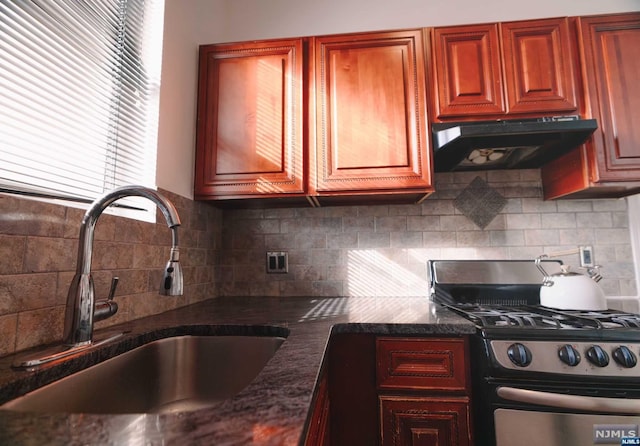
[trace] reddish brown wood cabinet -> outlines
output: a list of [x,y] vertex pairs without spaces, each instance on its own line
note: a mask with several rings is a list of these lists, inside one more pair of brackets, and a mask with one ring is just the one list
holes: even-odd
[[493,119],[509,116],[576,114],[579,110],[579,102],[576,92],[578,88],[575,59],[575,45],[569,19],[559,18],[504,23],[434,28],[432,34],[432,59],[434,86],[434,119],[439,120],[472,118],[477,119]]
[[398,396],[380,396],[380,402],[382,446],[446,446],[471,445],[468,430],[469,407],[467,402],[457,398],[436,397],[438,398]]
[[415,195],[414,200],[433,191],[429,140],[427,136],[426,107],[426,85],[423,36],[423,30],[406,30],[402,31],[314,37],[315,131],[315,148],[312,152],[312,183],[321,203],[325,198],[354,194],[404,194]]
[[380,437],[382,446],[467,446],[472,444],[469,398],[469,373],[466,357],[467,348],[464,338],[431,339],[419,338],[377,338],[376,343],[376,377],[380,416]]
[[328,374],[326,370],[322,370],[314,398],[313,406],[311,411],[309,423],[304,444],[306,446],[330,446],[330,405],[328,385]]
[[243,198],[261,196],[305,195],[306,191],[304,156],[304,136],[303,81],[304,43],[302,39],[293,39],[231,44],[202,46],[200,50],[199,89],[195,181],[195,198],[200,199]]
[[195,185],[195,198],[214,200],[245,199],[298,199],[316,206],[330,200],[353,202],[415,202],[433,191],[430,142],[427,134],[426,87],[424,35],[422,29],[393,32],[368,33],[202,46],[200,50],[200,70]]
[[498,24],[486,24],[440,28],[434,28],[432,32],[432,64],[435,83],[433,94],[436,101],[433,109],[435,117],[443,119],[452,117],[498,115],[506,113],[506,106],[504,102],[498,27]]
[[597,119],[599,127],[586,145],[543,167],[542,172],[544,194],[547,199],[560,197],[581,198],[618,197],[640,192],[640,127],[636,119],[640,105],[640,13],[621,14],[583,17],[578,19],[580,46],[587,109],[586,115]]

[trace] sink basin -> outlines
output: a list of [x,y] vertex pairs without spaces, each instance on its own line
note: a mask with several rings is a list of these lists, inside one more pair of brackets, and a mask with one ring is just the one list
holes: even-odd
[[251,383],[284,341],[284,337],[266,336],[177,336],[151,342],[47,385],[2,405],[0,409],[34,412],[118,414],[133,413],[153,413],[189,411],[207,407],[234,396]]

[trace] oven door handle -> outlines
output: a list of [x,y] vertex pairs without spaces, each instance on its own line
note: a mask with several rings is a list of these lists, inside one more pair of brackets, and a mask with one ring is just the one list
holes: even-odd
[[605,397],[594,397],[578,395],[569,395],[500,386],[496,391],[497,395],[504,399],[524,403],[567,409],[616,414],[640,414],[640,399],[611,398]]

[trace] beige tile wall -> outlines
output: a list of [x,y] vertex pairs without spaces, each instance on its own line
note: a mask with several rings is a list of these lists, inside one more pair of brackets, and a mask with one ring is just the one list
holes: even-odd
[[[75,271],[79,229],[84,211],[73,208],[4,195],[0,195],[0,355],[61,339],[67,290]],[[161,190],[175,205],[183,222],[179,233],[180,256],[185,278],[185,295],[180,297],[159,296],[157,292],[171,243],[171,235],[163,216],[158,213],[156,225],[104,214],[99,220],[96,229],[92,267],[97,298],[106,298],[113,275],[120,279],[116,294],[119,310],[115,317],[97,323],[97,328],[154,314],[215,296],[215,283],[214,266],[217,248],[220,243],[222,213],[209,205],[195,202]]]
[[[181,259],[185,274],[185,295],[181,297],[158,296],[157,289],[172,238],[160,214],[156,225],[105,215],[97,224],[93,268],[98,298],[106,296],[112,276],[121,278],[116,297],[120,307],[117,316],[97,324],[98,328],[157,313],[219,295],[348,296],[426,295],[425,266],[426,259],[470,258],[525,259],[583,244],[593,245],[596,261],[603,265],[603,287],[609,296],[636,296],[635,281],[625,200],[542,201],[539,170],[476,173],[472,174],[436,174],[437,193],[420,205],[357,206],[224,211],[164,191],[177,207],[183,223],[180,234]],[[83,210],[7,196],[0,196],[0,355],[61,339],[67,288],[75,270],[78,232]],[[504,210],[482,231],[455,208],[454,199],[478,175],[508,199]],[[270,276],[265,273],[265,251],[283,250],[289,253],[290,273]],[[627,311],[637,311],[637,300],[623,302]],[[575,264],[578,256],[561,257],[566,263]]]
[[[543,253],[551,253],[583,245],[593,245],[596,263],[603,264],[601,285],[609,296],[636,295],[635,277],[625,200],[543,201],[539,170],[436,174],[436,193],[420,205],[361,206],[288,209],[242,210],[225,212],[218,285],[221,295],[280,295],[343,296],[426,295],[425,265],[426,259],[532,259]],[[477,175],[507,199],[506,207],[483,231],[455,208],[454,200]],[[290,270],[288,274],[265,274],[265,254],[266,250],[283,250],[289,253]],[[559,258],[570,264],[578,265],[578,254]]]

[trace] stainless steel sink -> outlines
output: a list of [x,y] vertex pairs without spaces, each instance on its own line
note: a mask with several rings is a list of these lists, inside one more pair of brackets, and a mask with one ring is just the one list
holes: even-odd
[[119,414],[128,413],[153,413],[187,411],[203,408],[234,396],[251,383],[284,341],[284,337],[260,336],[178,336],[154,341],[59,380],[6,403],[0,409],[35,412]]

